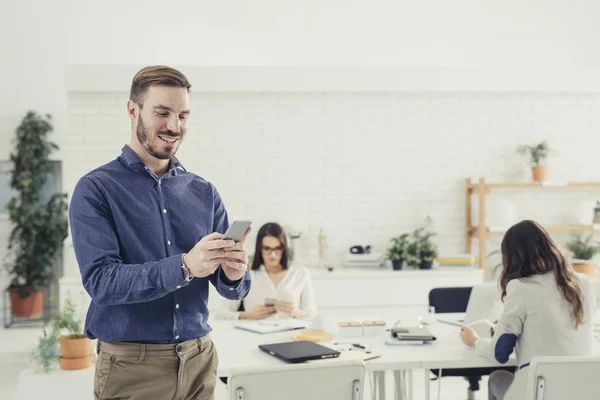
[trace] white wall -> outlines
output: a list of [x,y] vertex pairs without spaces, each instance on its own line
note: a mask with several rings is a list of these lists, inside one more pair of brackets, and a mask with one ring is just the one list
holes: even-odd
[[[542,70],[585,66],[598,67],[600,63],[598,47],[597,2],[523,1],[487,2],[475,1],[449,2],[440,0],[432,2],[396,1],[320,1],[284,2],[272,0],[245,2],[230,0],[215,2],[189,0],[171,4],[154,0],[92,2],[68,0],[1,0],[0,5],[0,55],[0,85],[3,95],[0,99],[0,160],[8,159],[15,127],[28,109],[51,113],[55,118],[56,141],[63,147],[58,159],[73,137],[67,137],[67,102],[64,87],[64,67],[68,64],[116,64],[139,65],[157,63],[197,65],[366,65],[436,66],[496,66],[538,67]],[[342,113],[318,126],[327,134],[340,118],[353,117]],[[234,95],[220,112],[226,113],[240,107]],[[216,129],[227,123],[221,115],[206,123]],[[346,102],[356,101],[350,96],[343,100],[338,111],[352,109]],[[0,258],[5,253],[5,238],[0,235]],[[356,139],[363,131],[360,123],[351,134]],[[306,129],[310,124],[304,121],[297,129]],[[227,185],[217,181],[227,194]],[[403,159],[405,151],[400,151],[399,159]],[[475,169],[466,167],[462,174]],[[265,99],[268,107],[273,99]]]
[[[306,263],[314,262],[318,229],[325,228],[334,261],[338,261],[352,244],[370,244],[383,250],[390,237],[414,228],[429,214],[434,218],[441,251],[459,252],[464,250],[465,204],[465,179],[483,176],[492,181],[527,181],[530,175],[527,159],[515,153],[517,145],[546,139],[559,152],[549,159],[551,179],[576,181],[599,180],[600,162],[597,151],[600,140],[600,94],[398,93],[195,93],[191,98],[193,113],[188,134],[179,155],[186,168],[213,182],[221,192],[232,219],[252,219],[256,228],[269,219],[292,225],[308,234],[298,243]],[[117,156],[122,145],[129,141],[129,127],[124,106],[128,93],[76,93],[69,96],[69,140],[64,143],[66,188],[69,192],[81,175]],[[587,191],[550,191],[540,192],[499,192],[491,196],[489,224],[498,225],[509,217],[498,208],[508,205],[516,210],[515,218],[534,218],[546,224],[579,223],[581,218],[588,217],[600,193]]]
[[541,69],[587,66],[600,67],[597,16],[600,5],[592,0],[574,2],[534,0],[526,2],[515,0],[496,2],[439,0],[424,2],[389,0],[360,1],[356,0],[314,0],[294,1],[261,0],[242,2],[234,0],[210,1],[187,0],[167,5],[164,1],[153,0],[107,1],[99,2],[67,0],[1,0],[0,5],[0,52],[0,86],[4,95],[0,100],[0,159],[7,159],[14,128],[28,108],[52,113],[57,121],[58,134],[64,132],[66,117],[63,68],[67,64],[118,64],[137,65],[159,63],[187,65],[372,65],[429,66],[537,66]]

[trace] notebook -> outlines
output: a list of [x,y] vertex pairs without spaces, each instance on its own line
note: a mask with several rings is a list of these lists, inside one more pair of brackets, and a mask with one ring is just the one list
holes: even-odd
[[436,337],[431,333],[427,327],[422,327],[417,326],[413,327],[393,327],[391,331],[392,337],[393,337],[400,341],[419,341],[423,342],[432,341],[436,340]]
[[258,345],[259,349],[273,356],[290,363],[296,363],[314,360],[332,358],[337,358],[340,354],[340,352],[311,341],[294,341],[288,342],[262,345]]
[[235,327],[240,329],[263,334],[280,332],[307,328],[307,321],[292,319],[274,319],[272,320],[266,320],[242,322],[237,323]]

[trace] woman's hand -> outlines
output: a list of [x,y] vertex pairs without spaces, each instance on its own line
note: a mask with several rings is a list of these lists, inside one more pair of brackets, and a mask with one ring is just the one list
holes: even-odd
[[460,336],[464,344],[470,347],[474,347],[479,338],[477,334],[472,328],[462,324],[461,329]]
[[294,317],[295,308],[293,303],[291,301],[285,300],[278,300],[275,305],[275,310],[280,313]]
[[269,317],[277,312],[274,306],[270,306],[259,305],[255,307],[250,311],[240,313],[240,319],[261,320]]

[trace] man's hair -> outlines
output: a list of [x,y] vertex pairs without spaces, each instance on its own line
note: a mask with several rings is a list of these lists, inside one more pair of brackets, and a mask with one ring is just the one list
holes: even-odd
[[130,99],[141,107],[143,106],[144,97],[149,87],[153,85],[162,85],[174,87],[185,87],[189,91],[191,85],[185,75],[176,69],[166,66],[158,65],[160,66],[149,66],[142,69],[134,76],[130,91]]

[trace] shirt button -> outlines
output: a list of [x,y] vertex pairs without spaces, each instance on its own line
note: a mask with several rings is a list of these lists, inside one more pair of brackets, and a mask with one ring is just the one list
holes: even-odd
[[[176,349],[177,349],[178,352],[181,352],[182,350],[182,346],[180,345],[178,345]],[[178,339],[179,337],[180,336],[176,336],[175,339]]]
[[176,289],[180,289],[181,287],[182,286],[178,285],[177,284]]
[[167,242],[168,245],[171,245],[171,241],[169,239]]
[[180,305],[179,307],[179,304],[176,304],[175,308],[176,306],[176,309],[179,309]]
[[232,291],[235,289],[231,287],[230,286],[229,290]]
[[164,209],[162,210],[163,214],[166,214],[168,212],[166,211],[168,210]]

